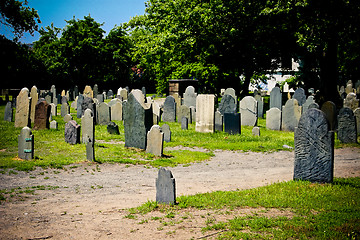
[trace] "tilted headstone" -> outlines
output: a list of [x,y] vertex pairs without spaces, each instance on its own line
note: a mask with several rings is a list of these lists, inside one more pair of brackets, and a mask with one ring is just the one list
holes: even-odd
[[280,109],[275,107],[274,107],[267,111],[266,112],[266,128],[272,130],[280,130],[281,128],[281,119],[282,113]]
[[149,153],[153,154],[157,156],[162,156],[163,152],[163,148],[164,134],[161,129],[160,126],[156,125],[153,125],[150,130],[147,134],[147,141],[146,152]]
[[308,110],[310,105],[315,103],[314,96],[309,96],[306,101],[302,106],[302,113],[304,113]]
[[294,136],[295,152],[294,175],[294,180],[304,180],[312,182],[330,183],[333,181],[334,161],[334,133],[330,131],[326,117],[324,113],[317,109],[309,109],[300,118],[298,126],[295,131]]
[[93,92],[91,87],[87,85],[88,86],[85,86],[83,93],[84,97],[94,98],[93,97]]
[[282,95],[281,91],[279,87],[275,87],[271,90],[270,95],[270,109],[274,107],[279,108],[277,109],[282,110]]
[[185,105],[181,105],[178,112],[178,122],[182,122],[182,118],[185,117],[189,120],[187,121],[191,123],[191,111],[189,107]]
[[61,116],[64,117],[65,115],[70,113],[70,108],[68,104],[68,103],[65,102],[61,104]]
[[5,109],[4,116],[4,120],[10,122],[14,121],[13,120],[13,111],[12,104],[11,102],[7,102]]
[[254,97],[250,96],[245,96],[240,102],[241,123],[242,125],[247,126],[256,126],[257,124],[257,102]]
[[109,134],[119,135],[120,134],[118,125],[117,124],[113,122],[109,122],[107,126],[107,130]]
[[167,96],[164,103],[162,118],[162,121],[167,122],[175,122],[176,118],[176,105],[175,100],[173,96]]
[[216,111],[215,114],[214,118],[215,124],[215,131],[223,131],[223,115],[218,111]]
[[346,107],[352,109],[353,111],[357,108],[359,107],[359,99],[356,99],[356,94],[354,93],[348,93],[344,101],[343,107]]
[[79,94],[77,101],[77,118],[81,118],[83,113],[82,109],[82,105],[84,100],[84,96],[81,94]]
[[236,112],[236,108],[237,106],[235,98],[232,95],[226,94],[222,97],[220,104],[219,102],[219,106],[218,110],[223,116],[224,114],[225,113],[234,113]]
[[23,127],[18,138],[18,157],[21,159],[29,160],[34,158],[34,136],[33,136],[30,128],[26,126],[27,127]]
[[73,118],[70,114],[66,114],[63,119],[65,123],[70,122],[68,121],[73,120]]
[[164,133],[164,141],[166,142],[170,142],[171,140],[171,132],[170,128],[168,124],[163,124],[161,128],[163,133]]
[[82,133],[82,143],[88,143],[89,138],[94,144],[95,140],[95,132],[94,119],[94,115],[91,109],[86,109],[81,119]]
[[241,114],[239,113],[225,113],[224,116],[224,131],[230,134],[241,134]]
[[263,98],[262,99],[261,95],[257,95],[254,97],[257,102],[257,114],[258,118],[263,118],[264,105]]
[[35,108],[39,98],[38,95],[38,90],[36,86],[33,86],[31,89],[30,93],[31,101],[30,118],[32,123],[34,123],[35,119]]
[[195,88],[192,86],[188,86],[185,91],[184,95],[183,96],[184,100],[184,104],[182,105],[185,105],[189,107],[196,107],[196,101],[197,93],[195,92]]
[[27,88],[23,88],[17,97],[16,102],[15,121],[14,126],[16,127],[20,127],[31,126],[30,119],[31,98],[29,98],[29,91]]
[[108,104],[104,102],[103,102],[99,104],[97,110],[98,108],[97,115],[97,123],[101,125],[106,125],[111,121],[110,116],[111,113],[110,108]]
[[197,96],[196,103],[196,123],[195,130],[198,132],[209,133],[213,133],[214,131],[214,116],[215,100],[215,96],[211,94],[200,94]]
[[355,109],[354,113],[356,120],[357,134],[360,135],[360,108],[356,108],[358,109]]
[[349,108],[345,108],[340,109],[338,117],[338,130],[337,135],[340,142],[345,143],[357,143],[357,137],[356,120],[353,111]]
[[116,120],[121,121],[123,120],[122,115],[122,104],[119,99],[119,102],[117,102],[111,106],[111,120]]
[[281,129],[284,131],[294,131],[298,124],[299,120],[301,116],[301,108],[298,104],[297,100],[295,99],[289,99],[283,108],[282,115],[282,125]]
[[99,89],[97,84],[95,84],[93,88],[93,96],[96,96],[96,98],[99,94]]
[[295,91],[294,96],[293,94],[293,98],[297,100],[300,107],[301,106],[306,102],[306,97],[305,92],[303,88],[297,88]]
[[175,204],[176,200],[176,196],[175,179],[172,174],[170,170],[166,170],[165,168],[161,167],[159,170],[158,174],[158,178],[156,180],[156,202],[160,203],[171,204]]
[[51,113],[51,107],[45,100],[37,103],[35,109],[34,130],[46,129],[49,129],[49,120]]
[[184,130],[188,130],[188,123],[189,121],[187,117],[183,116],[181,120],[181,129]]
[[322,104],[321,111],[323,111],[329,123],[329,129],[333,131],[336,129],[337,121],[337,111],[336,106],[333,102],[329,101],[328,101]]
[[69,143],[70,144],[76,144],[80,143],[80,125],[77,124],[75,120],[72,120],[65,124],[65,142]]
[[54,121],[51,121],[49,125],[50,125],[50,129],[58,129],[58,125],[57,121],[53,120]]
[[258,127],[254,127],[252,130],[252,135],[255,136],[260,136],[260,128]]

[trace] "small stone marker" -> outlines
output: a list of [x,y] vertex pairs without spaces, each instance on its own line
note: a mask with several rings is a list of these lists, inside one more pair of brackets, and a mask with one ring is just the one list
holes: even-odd
[[267,111],[266,112],[266,128],[272,130],[280,130],[281,128],[281,119],[282,113],[280,109],[275,107],[274,107]]
[[260,136],[260,128],[258,127],[254,127],[252,130],[252,135],[255,136]]
[[170,128],[168,124],[163,124],[161,128],[163,133],[164,133],[164,141],[166,142],[170,142],[171,140],[171,132]]
[[224,131],[230,134],[241,134],[241,114],[239,113],[225,113],[224,116]]
[[165,168],[161,167],[159,170],[158,174],[158,178],[156,180],[156,202],[160,203],[171,204],[175,204],[176,200],[176,196],[175,179],[172,174],[170,170],[166,170]]
[[12,122],[13,120],[13,111],[12,104],[11,102],[7,102],[5,109],[4,118],[5,121]]
[[17,127],[21,127],[30,126],[30,112],[31,102],[31,98],[29,98],[29,91],[27,88],[23,88],[20,92],[16,99],[16,104],[15,121],[14,126]]
[[58,123],[54,120],[50,122],[50,129],[58,129]]
[[274,107],[279,108],[277,109],[282,110],[282,96],[281,91],[279,87],[275,87],[271,90],[270,95],[270,109]]
[[163,148],[164,134],[161,129],[160,126],[156,125],[153,125],[150,130],[147,134],[147,141],[146,152],[149,153],[153,154],[157,156],[162,156],[163,152]]
[[305,92],[303,88],[297,88],[295,91],[294,96],[293,94],[293,99],[296,99],[298,102],[299,106],[302,106],[306,101],[306,97]]
[[329,126],[330,130],[334,130],[336,129],[337,117],[337,113],[336,106],[333,102],[329,101],[328,101],[324,103],[323,104],[321,108],[321,109],[324,113],[329,123]]
[[307,180],[313,182],[323,182],[330,183],[333,181],[334,161],[334,133],[328,130],[329,128],[325,114],[321,111],[315,108],[307,110],[301,117],[298,126],[295,131],[294,135],[295,153],[294,176],[294,180]]
[[298,124],[298,122],[301,116],[301,108],[298,104],[297,100],[295,99],[289,99],[283,108],[282,117],[282,127],[281,127],[283,131],[294,131]]
[[33,136],[30,128],[28,127],[23,127],[21,131],[19,136],[18,137],[18,157],[21,159],[29,160],[34,158],[34,136]]
[[162,121],[167,122],[175,122],[176,116],[176,104],[175,100],[173,96],[167,96],[164,103],[162,118]]
[[338,133],[337,135],[339,140],[343,143],[357,143],[357,137],[356,120],[353,111],[349,108],[344,107],[340,109],[338,117]]
[[215,96],[211,94],[200,94],[197,96],[196,103],[196,125],[195,129],[197,132],[210,133],[208,132],[213,133],[214,131],[214,114]]
[[68,121],[73,120],[73,118],[70,114],[66,114],[63,119],[65,123],[70,122]]
[[107,130],[109,134],[119,135],[120,134],[118,125],[117,124],[113,122],[109,122],[107,126]]
[[215,114],[215,131],[223,131],[223,115],[218,111],[216,111]]
[[195,92],[195,88],[192,86],[188,86],[185,91],[184,96],[183,94],[184,100],[184,105],[188,106],[189,107],[196,107],[196,101],[197,93]]
[[38,130],[43,129],[49,129],[49,120],[51,113],[51,106],[43,99],[43,100],[36,104],[35,110],[34,129]]
[[186,117],[182,117],[181,122],[181,129],[184,130],[188,130],[188,118]]
[[76,144],[80,143],[80,125],[77,124],[75,120],[72,120],[65,124],[65,142],[69,143],[70,144]]

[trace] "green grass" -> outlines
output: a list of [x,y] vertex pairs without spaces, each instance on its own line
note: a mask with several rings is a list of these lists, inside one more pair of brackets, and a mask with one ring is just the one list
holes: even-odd
[[130,209],[131,214],[136,215],[158,210],[167,214],[171,213],[172,217],[178,214],[183,214],[186,209],[194,208],[199,209],[226,209],[231,214],[232,210],[251,207],[252,208],[278,209],[280,211],[291,211],[293,216],[275,216],[269,217],[254,213],[243,216],[233,216],[231,220],[216,222],[213,218],[203,219],[207,226],[202,229],[204,233],[211,230],[222,230],[218,237],[220,239],[359,239],[360,235],[360,195],[360,178],[336,178],[333,184],[316,184],[304,181],[293,181],[278,183],[263,187],[248,190],[228,192],[220,191],[189,196],[178,196],[176,205],[167,206],[150,201],[137,208]]

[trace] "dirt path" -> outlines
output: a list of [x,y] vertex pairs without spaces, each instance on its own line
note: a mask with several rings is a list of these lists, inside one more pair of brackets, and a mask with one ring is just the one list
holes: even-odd
[[[156,191],[155,186],[155,180],[157,176],[157,169],[140,166],[132,166],[113,164],[82,164],[69,167],[65,170],[40,169],[27,173],[22,171],[17,174],[0,174],[0,189],[16,189],[13,197],[6,193],[7,200],[0,205],[0,239],[7,239],[154,239],[183,239],[198,238],[202,236],[201,229],[205,221],[202,217],[205,213],[202,211],[189,209],[184,215],[192,217],[184,217],[172,226],[164,226],[164,214],[157,212],[131,219],[125,217],[128,213],[124,208],[135,207],[149,200],[155,200]],[[245,189],[257,187],[280,181],[292,180],[294,152],[260,153],[246,153],[227,151],[215,151],[215,156],[210,161],[199,163],[186,167],[181,166],[170,168],[176,180],[177,196],[221,190],[227,190]],[[360,177],[360,148],[348,148],[335,150],[335,177]],[[206,214],[216,214],[217,220],[233,216],[207,210]],[[241,214],[258,210],[246,209],[238,209],[231,214]],[[268,214],[292,214],[285,212],[271,212]],[[151,220],[158,215],[162,220]],[[19,193],[26,190],[31,193]],[[36,189],[34,193],[28,191]]]

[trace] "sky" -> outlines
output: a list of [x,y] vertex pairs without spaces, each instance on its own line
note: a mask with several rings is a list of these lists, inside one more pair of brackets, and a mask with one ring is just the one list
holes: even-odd
[[[84,16],[90,15],[96,22],[105,24],[101,28],[106,31],[106,36],[114,26],[127,22],[133,17],[137,15],[143,15],[145,12],[145,0],[28,0],[28,6],[37,10],[42,23],[39,24],[39,28],[49,26],[53,22],[55,27],[63,29],[66,24],[65,20],[71,20],[75,15],[75,19],[83,19]],[[24,43],[31,43],[39,39],[39,34],[35,32],[33,37],[29,34],[24,34],[24,37],[20,41]],[[10,30],[6,29],[2,26],[0,30],[6,37],[12,38]]]

